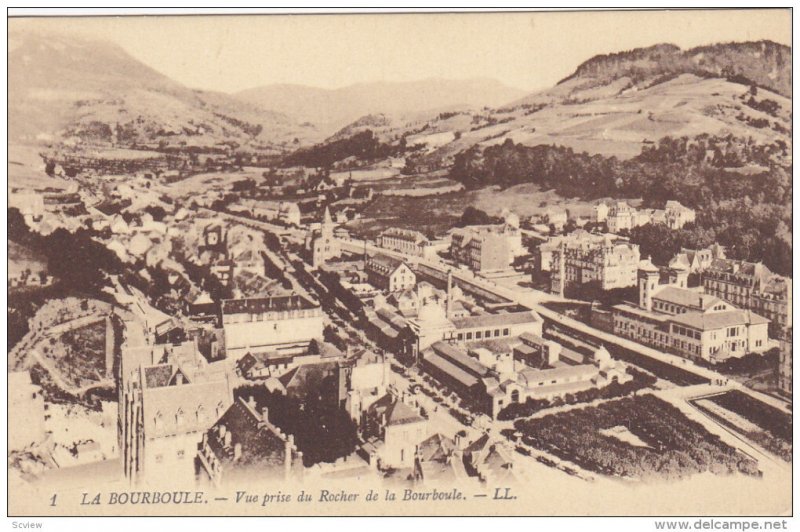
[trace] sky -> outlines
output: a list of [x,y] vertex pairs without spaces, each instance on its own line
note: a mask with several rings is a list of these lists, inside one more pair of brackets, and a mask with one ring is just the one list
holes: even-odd
[[572,73],[579,64],[593,56],[666,42],[685,48],[712,43],[767,39],[791,46],[791,15],[789,10],[658,11],[455,14],[274,15],[53,18],[11,20],[9,30],[57,31],[116,42],[135,58],[191,88],[232,92],[275,83],[289,83],[333,89],[357,83],[381,81],[411,81],[430,78],[464,79],[478,77],[493,78],[518,89],[533,90],[548,87]]

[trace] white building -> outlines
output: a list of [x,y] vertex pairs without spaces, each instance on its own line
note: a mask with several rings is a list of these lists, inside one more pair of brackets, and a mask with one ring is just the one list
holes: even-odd
[[285,355],[303,352],[313,339],[321,339],[323,335],[323,314],[320,306],[301,296],[294,295],[274,296],[227,300],[223,300],[221,305],[223,329],[225,333],[226,351],[229,358],[238,359],[248,353],[274,352]]

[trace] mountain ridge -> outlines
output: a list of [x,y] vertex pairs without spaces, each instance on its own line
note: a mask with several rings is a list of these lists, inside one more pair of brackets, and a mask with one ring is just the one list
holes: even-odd
[[12,33],[9,38],[9,138],[20,141],[43,141],[70,138],[75,142],[111,141],[121,131],[129,143],[144,144],[169,143],[208,144],[235,143],[277,144],[313,131],[295,124],[285,115],[238,100],[227,94],[192,89],[177,82],[134,58],[114,42],[68,36]]
[[494,79],[486,77],[475,77],[462,79],[428,78],[420,80],[397,82],[383,81],[355,83],[344,87],[329,89],[296,84],[276,84],[257,87],[234,93],[237,98],[280,111],[300,122],[312,122],[331,135],[340,129],[364,116],[380,114],[397,117],[454,106],[475,107],[494,106],[511,101],[524,95],[525,91],[508,86]]
[[[624,76],[632,77],[650,75],[677,75],[687,73],[720,77],[742,76],[763,87],[774,91],[784,96],[791,97],[791,72],[782,76],[780,70],[786,65],[791,65],[791,47],[768,40],[719,43],[699,46],[684,50],[673,44],[665,43],[607,54],[598,54],[580,64],[571,75],[559,81],[557,85],[579,77],[593,77],[608,81]],[[765,62],[769,70],[764,72]]]

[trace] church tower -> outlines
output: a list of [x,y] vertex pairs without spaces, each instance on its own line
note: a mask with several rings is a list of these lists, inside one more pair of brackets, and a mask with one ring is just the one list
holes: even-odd
[[641,308],[648,311],[652,311],[652,298],[659,284],[659,270],[651,261],[648,256],[648,260],[640,261],[637,274],[640,299],[639,304]]

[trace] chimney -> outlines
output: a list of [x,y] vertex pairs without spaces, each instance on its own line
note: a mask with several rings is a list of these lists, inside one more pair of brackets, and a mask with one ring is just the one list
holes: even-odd
[[223,444],[225,448],[229,448],[231,446],[232,440],[232,433],[228,431],[226,431],[224,437],[224,442]]
[[218,429],[219,437],[222,441],[224,439],[227,433],[227,429],[225,425],[219,425]]
[[284,471],[285,479],[289,479],[291,475],[292,456],[293,448],[293,436],[289,435],[285,441],[285,448]]
[[452,312],[452,301],[453,297],[452,292],[452,271],[448,270],[447,278],[446,313],[446,317],[450,319]]
[[268,407],[264,406],[262,409],[261,417],[261,421],[266,424],[270,423],[269,422],[269,412]]
[[247,404],[251,409],[255,410],[256,406],[256,402],[253,396],[251,395],[249,395],[247,400]]
[[234,452],[233,457],[234,461],[239,461],[241,457],[242,453],[242,444],[237,442],[234,446]]

